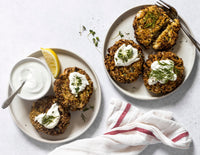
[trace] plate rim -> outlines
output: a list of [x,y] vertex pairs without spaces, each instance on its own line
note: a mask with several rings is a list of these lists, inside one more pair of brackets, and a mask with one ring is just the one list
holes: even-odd
[[[91,120],[85,128],[79,133],[73,137],[69,138],[68,137],[64,139],[58,140],[51,140],[42,138],[38,138],[34,136],[32,136],[22,127],[21,126],[16,119],[13,113],[12,103],[9,107],[9,111],[11,116],[14,121],[15,125],[26,135],[31,138],[37,141],[50,144],[57,144],[69,142],[77,138],[83,134],[91,127],[98,115],[100,110],[101,106],[102,97],[101,88],[98,77],[95,71],[92,66],[88,63],[80,56],[69,50],[64,49],[60,48],[49,48],[55,50],[61,50],[58,52],[66,54],[69,53],[71,54],[69,55],[73,55],[77,57],[85,63],[89,68],[94,76],[95,80],[96,80],[97,88],[99,89],[99,93],[97,94],[99,97],[98,105],[96,113],[94,113],[92,118]],[[35,55],[42,51],[40,50],[39,50],[32,53],[25,57],[35,57],[32,55]],[[8,82],[8,88],[7,92],[9,96],[9,92],[10,86]]]
[[[111,33],[112,33],[111,29],[112,30],[120,19],[126,14],[137,9],[140,9],[149,6],[154,5],[152,4],[147,4],[143,5],[139,5],[131,8],[123,12],[115,19],[114,20],[110,26],[107,32],[104,40],[103,49],[103,55],[102,53],[104,69],[106,73],[106,74],[111,82],[115,87],[116,88],[121,92],[129,97],[133,99],[135,99],[143,101],[152,101],[165,98],[173,94],[179,90],[182,85],[187,81],[190,76],[194,66],[196,57],[196,50],[197,50],[195,46],[193,44],[194,55],[192,63],[192,66],[186,79],[183,80],[183,81],[176,89],[169,93],[165,95],[159,96],[154,96],[146,98],[135,97],[130,94],[131,93],[127,91],[120,87],[112,78],[108,72],[105,65],[104,60],[107,52],[107,48],[105,47],[108,45],[108,41]],[[186,22],[185,22],[181,16],[178,17],[185,23],[187,27],[186,27],[189,31],[192,35],[192,33],[189,28]]]

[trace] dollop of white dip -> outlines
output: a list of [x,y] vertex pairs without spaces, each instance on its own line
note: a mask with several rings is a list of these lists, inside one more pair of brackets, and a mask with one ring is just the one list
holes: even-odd
[[151,65],[151,72],[149,77],[148,82],[149,85],[153,85],[157,83],[157,82],[161,82],[159,83],[164,84],[168,82],[168,80],[173,81],[175,81],[177,78],[177,74],[174,73],[174,62],[171,60],[163,60],[159,61],[154,61]]
[[69,78],[70,82],[69,87],[71,91],[72,95],[73,94],[77,97],[79,92],[83,91],[88,84],[89,86],[89,83],[86,78],[86,76],[77,72],[72,72],[71,74],[70,72]]
[[58,123],[60,119],[60,114],[58,108],[58,106],[55,102],[51,107],[47,112],[48,113],[42,113],[37,116],[36,116],[34,120],[37,121],[46,128],[49,129],[53,129]]
[[137,49],[130,45],[126,46],[124,43],[123,45],[119,47],[114,56],[115,66],[128,66],[137,61],[141,59],[138,56],[138,49]]

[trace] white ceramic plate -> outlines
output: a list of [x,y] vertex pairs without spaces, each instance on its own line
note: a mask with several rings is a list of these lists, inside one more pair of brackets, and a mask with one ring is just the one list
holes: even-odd
[[[61,143],[70,141],[76,138],[82,134],[91,126],[95,119],[97,115],[100,108],[101,100],[101,91],[99,83],[97,76],[92,68],[81,58],[75,54],[69,51],[60,49],[53,49],[57,54],[59,58],[61,66],[61,72],[63,72],[65,68],[69,67],[73,67],[75,66],[85,70],[92,80],[93,82],[94,90],[92,95],[88,104],[90,105],[94,105],[94,109],[93,110],[91,109],[83,113],[86,117],[87,118],[85,122],[81,119],[81,111],[71,112],[71,118],[69,127],[66,130],[63,134],[56,136],[51,136],[43,134],[39,134],[32,125],[29,118],[29,113],[31,109],[32,102],[23,100],[18,97],[15,98],[10,106],[10,108],[11,114],[17,126],[26,134],[36,140],[41,141],[39,142],[54,143]],[[40,58],[44,63],[45,61],[40,50],[30,55],[30,57]],[[53,94],[53,89],[48,92],[49,95]],[[9,89],[9,94],[11,93],[11,89]]]
[[[133,21],[137,12],[141,9],[149,5],[143,5],[141,6],[135,7],[127,11],[118,17],[111,26],[107,34],[104,44],[104,52],[103,57],[105,58],[108,48],[114,45],[115,42],[121,38],[122,37],[118,36],[120,30],[124,35],[123,39],[128,39],[137,42],[134,36]],[[190,74],[193,67],[195,61],[196,51],[195,47],[192,43],[182,31],[183,30],[180,30],[178,39],[175,46],[173,47],[171,51],[172,51],[178,55],[179,57],[183,59],[185,70],[185,78],[182,84],[185,82]],[[167,96],[172,93],[162,96],[153,96],[149,93],[144,85],[141,75],[138,80],[130,84],[122,84],[114,81],[110,76],[108,72],[105,67],[105,69],[109,78],[114,85],[115,87],[128,96],[136,99],[145,100],[150,100],[159,99]],[[145,59],[147,59],[148,55],[153,53],[153,50],[147,50],[143,49],[143,52],[145,56]],[[172,92],[177,91],[179,87],[177,89]]]

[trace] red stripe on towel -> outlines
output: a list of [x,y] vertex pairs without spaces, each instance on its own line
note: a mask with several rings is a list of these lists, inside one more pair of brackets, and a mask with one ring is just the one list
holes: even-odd
[[129,102],[126,106],[126,107],[123,112],[120,116],[117,122],[113,128],[119,127],[119,126],[128,112],[131,106],[131,105]]
[[136,131],[144,133],[148,135],[150,135],[154,137],[156,136],[150,131],[142,128],[135,127],[135,128],[127,130],[117,130],[105,133],[105,135],[115,135],[121,133],[129,132],[134,131]]
[[177,142],[178,141],[184,137],[189,136],[189,134],[190,133],[187,132],[183,133],[172,139],[173,142]]

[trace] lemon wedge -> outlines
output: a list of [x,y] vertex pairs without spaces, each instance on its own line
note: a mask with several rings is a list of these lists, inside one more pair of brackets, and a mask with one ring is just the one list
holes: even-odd
[[49,68],[55,79],[59,74],[60,70],[60,65],[59,60],[57,55],[52,49],[46,48],[41,48],[42,53]]

